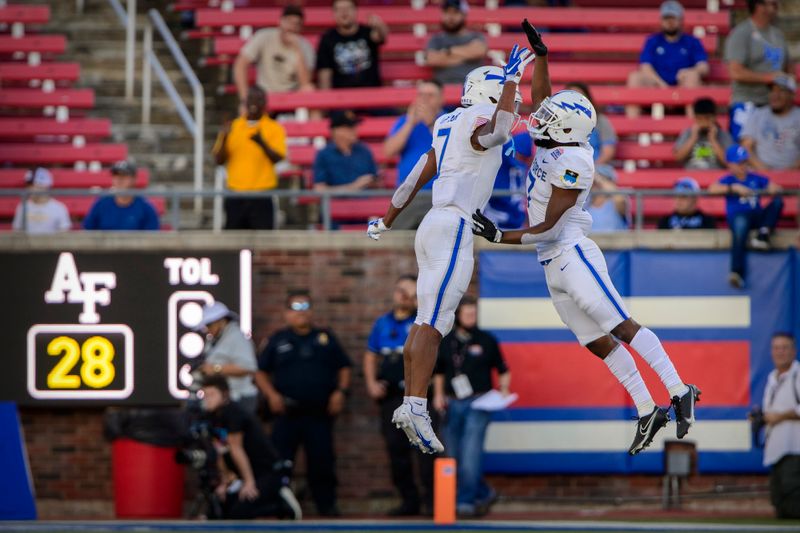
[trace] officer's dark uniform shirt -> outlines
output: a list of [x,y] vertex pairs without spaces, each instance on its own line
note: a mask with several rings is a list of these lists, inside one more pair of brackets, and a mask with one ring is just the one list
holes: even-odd
[[658,229],[712,229],[716,228],[716,223],[713,218],[698,210],[694,213],[690,215],[680,215],[676,212],[661,218],[658,223]]
[[242,441],[245,452],[250,462],[253,473],[256,478],[269,474],[272,470],[273,465],[277,458],[277,454],[256,417],[245,411],[235,402],[229,402],[213,413],[209,415],[215,434],[223,443],[227,443],[227,436],[231,433],[242,433]]
[[435,374],[444,374],[445,380],[446,393],[451,396],[455,396],[452,386],[451,381],[456,375],[465,374],[469,380],[474,395],[485,393],[492,389],[491,370],[496,369],[499,375],[508,371],[495,337],[487,332],[476,329],[472,330],[467,338],[460,338],[455,328],[440,343],[437,361],[435,369]]
[[301,336],[288,328],[273,334],[259,360],[259,369],[269,374],[276,389],[285,397],[287,411],[325,412],[330,394],[338,387],[338,372],[341,368],[353,365],[330,330],[312,329],[310,334]]
[[368,340],[368,350],[376,354],[379,359],[379,366],[376,379],[388,382],[389,395],[402,395],[404,387],[403,347],[416,317],[416,313],[412,313],[409,317],[403,320],[397,320],[392,311],[376,319]]

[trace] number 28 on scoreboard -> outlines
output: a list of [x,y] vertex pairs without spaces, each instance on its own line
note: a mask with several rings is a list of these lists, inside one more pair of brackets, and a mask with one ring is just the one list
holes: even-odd
[[27,342],[27,385],[29,394],[36,399],[112,400],[128,398],[133,391],[133,332],[128,326],[121,324],[73,324],[39,324],[29,328]]

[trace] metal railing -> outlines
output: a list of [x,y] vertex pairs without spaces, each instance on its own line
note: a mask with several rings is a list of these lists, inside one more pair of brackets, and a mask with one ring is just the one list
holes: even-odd
[[[142,123],[144,127],[150,124],[152,100],[152,82],[151,71],[155,73],[187,129],[193,137],[194,159],[193,166],[195,198],[194,209],[198,215],[202,207],[203,174],[204,152],[204,110],[205,102],[204,89],[166,24],[157,10],[151,8],[148,12],[149,21],[144,28],[142,84]],[[184,75],[192,90],[194,115],[192,115],[153,50],[153,28],[155,28],[167,46],[174,60]]]
[[[148,189],[134,189],[128,192],[132,196],[165,198],[167,205],[166,217],[173,230],[180,230],[180,220],[181,200],[192,199],[214,198],[216,206],[212,228],[216,231],[222,231],[222,200],[226,198],[286,198],[296,200],[304,199],[318,201],[320,208],[320,222],[323,229],[329,230],[334,227],[331,208],[332,200],[345,198],[350,199],[383,197],[388,200],[394,191],[390,189],[375,189],[359,191],[326,191],[281,189],[259,192],[235,192],[227,190],[195,190],[184,188],[152,188]],[[686,192],[660,189],[635,189],[627,188],[613,191],[598,191],[591,194],[612,196],[621,195],[633,200],[634,222],[630,230],[638,232],[644,230],[644,198],[655,197],[697,196],[697,197],[716,196],[703,191],[691,195]],[[55,189],[48,191],[48,196],[73,197],[96,197],[113,195],[114,191],[93,189]],[[38,192],[27,189],[0,189],[0,197],[18,197],[23,201]],[[800,189],[791,189],[770,196],[797,197],[800,203]],[[519,191],[493,191],[493,197],[521,196]],[[27,202],[22,201],[23,230],[27,228]],[[430,191],[421,191],[418,196],[431,196]],[[311,221],[309,228],[316,227],[316,222]]]
[[[107,0],[114,11],[122,26],[126,27],[125,62],[125,98],[128,102],[132,102],[134,97],[134,79],[135,60],[136,16],[137,4],[136,0],[127,0],[127,11],[122,5],[119,0]],[[80,14],[83,10],[83,3],[81,2],[76,6]]]

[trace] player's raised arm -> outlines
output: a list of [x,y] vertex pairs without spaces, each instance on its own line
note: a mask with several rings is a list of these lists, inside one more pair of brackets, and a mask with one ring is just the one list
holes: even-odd
[[367,232],[369,237],[375,240],[379,239],[381,233],[390,229],[395,219],[414,198],[419,191],[437,174],[436,154],[433,147],[427,152],[422,155],[404,181],[397,189],[392,198],[391,203],[384,217],[369,223]]
[[542,39],[541,34],[529,22],[526,17],[522,23],[522,27],[525,32],[532,50],[538,59],[535,63],[531,88],[531,96],[533,108],[536,109],[546,97],[550,96],[552,91],[550,82],[547,56],[548,50]]
[[476,129],[471,136],[471,144],[476,150],[483,151],[493,147],[503,145],[508,139],[516,118],[515,100],[518,86],[525,68],[533,59],[534,57],[527,48],[520,49],[518,45],[514,45],[509,55],[507,63],[503,67],[505,79],[502,92],[491,120]]

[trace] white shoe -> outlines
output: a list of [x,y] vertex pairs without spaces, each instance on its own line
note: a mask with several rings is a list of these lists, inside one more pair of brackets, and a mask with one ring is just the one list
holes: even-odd
[[430,416],[427,411],[415,412],[410,404],[403,404],[395,410],[392,420],[396,427],[403,430],[410,442],[424,453],[431,454],[440,453],[445,449],[432,429]]

